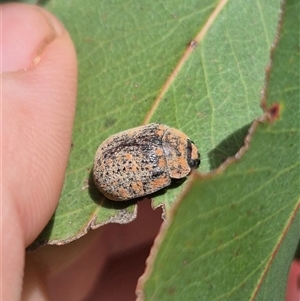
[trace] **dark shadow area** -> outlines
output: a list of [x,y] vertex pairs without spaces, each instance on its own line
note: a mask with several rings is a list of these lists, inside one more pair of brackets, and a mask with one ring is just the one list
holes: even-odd
[[[119,224],[111,223],[90,232],[84,237],[67,245],[57,246],[49,246],[48,249],[51,253],[51,266],[58,266],[58,271],[48,278],[47,287],[49,294],[49,299],[58,301],[73,300],[92,301],[96,300],[107,301],[113,301],[115,300],[126,301],[136,300],[135,291],[137,281],[144,271],[146,260],[154,240],[162,224],[162,209],[153,210],[149,200],[138,203],[138,215],[135,220],[127,224]],[[63,258],[75,257],[69,264],[62,268],[61,265],[65,263],[59,255],[64,253]],[[35,256],[40,256],[38,252],[43,252],[43,250],[37,250]],[[81,297],[76,298],[77,294]]]
[[99,276],[98,284],[94,288],[94,289],[84,301],[94,301],[96,296],[102,301],[120,300],[120,294],[122,297],[122,301],[131,301],[136,299],[135,291],[138,278],[144,273],[146,259],[149,255],[152,243],[146,244],[122,253],[116,255],[108,261],[103,271]]
[[215,169],[219,167],[227,158],[235,155],[244,144],[244,140],[248,133],[248,129],[249,129],[252,123],[250,123],[241,128],[233,133],[224,140],[212,150],[208,153],[209,162],[211,169]]
[[299,239],[298,243],[294,258],[295,259],[296,259],[300,260],[300,241]]
[[136,203],[145,199],[145,198],[150,199],[164,194],[169,190],[177,188],[185,182],[187,178],[186,177],[181,179],[172,179],[171,185],[160,190],[152,194],[138,198],[133,199],[126,201],[113,201],[109,200],[99,191],[95,185],[93,178],[93,170],[91,170],[89,176],[88,184],[89,188],[88,188],[91,199],[98,205],[100,205],[106,208],[123,209],[124,209]]
[[32,244],[29,245],[26,249],[26,251],[32,251],[38,248],[47,244],[51,235],[54,223],[56,210],[50,220],[45,227],[41,232],[38,237],[34,240]]

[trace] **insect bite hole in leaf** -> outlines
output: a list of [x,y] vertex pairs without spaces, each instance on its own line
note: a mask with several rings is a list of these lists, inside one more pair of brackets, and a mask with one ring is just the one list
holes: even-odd
[[270,106],[272,107],[267,108],[267,111],[268,117],[270,121],[270,122],[274,122],[275,120],[280,118],[280,115],[281,107],[279,103],[274,103],[274,104]]

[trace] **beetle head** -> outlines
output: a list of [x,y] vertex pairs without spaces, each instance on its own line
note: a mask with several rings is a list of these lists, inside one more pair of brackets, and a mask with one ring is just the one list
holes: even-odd
[[201,162],[200,159],[200,155],[196,146],[192,141],[188,140],[187,151],[187,160],[189,165],[191,169],[197,169],[199,166]]

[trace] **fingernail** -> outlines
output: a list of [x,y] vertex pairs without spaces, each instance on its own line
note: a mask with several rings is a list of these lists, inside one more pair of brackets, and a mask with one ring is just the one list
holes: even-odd
[[26,70],[35,66],[39,63],[43,52],[50,43],[58,36],[63,34],[64,29],[60,22],[49,13],[36,6],[23,4],[6,4],[1,6],[0,11],[2,18],[2,40],[0,41],[1,45],[2,61],[1,72],[12,72],[22,70]]

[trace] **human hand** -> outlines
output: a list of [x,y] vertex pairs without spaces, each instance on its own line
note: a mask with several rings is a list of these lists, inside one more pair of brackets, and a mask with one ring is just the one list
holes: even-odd
[[23,289],[23,278],[25,259],[25,249],[36,237],[47,223],[57,206],[63,183],[65,170],[71,145],[71,137],[75,106],[77,83],[77,67],[75,51],[71,40],[67,32],[57,19],[39,7],[16,4],[1,5],[2,27],[2,43],[1,47],[2,59],[2,111],[2,151],[1,214],[2,218],[1,233],[2,283],[1,300],[19,300]]
[[[13,301],[18,300],[82,300],[88,296],[93,300],[95,295],[102,300],[133,300],[135,287],[137,279],[143,272],[145,260],[161,222],[161,211],[151,209],[148,202],[143,201],[139,206],[138,219],[127,225],[109,224],[96,231],[91,231],[82,238],[64,246],[47,246],[25,255],[25,249],[43,229],[55,211],[63,185],[64,175],[71,144],[71,134],[74,115],[77,83],[77,63],[73,45],[67,32],[54,16],[38,7],[21,4],[7,4],[0,7],[2,18],[2,138],[2,154],[1,210],[2,222],[1,229],[2,287],[0,291],[0,299]],[[116,254],[127,254],[121,264],[118,258],[115,262],[120,272],[106,274],[100,281],[102,268],[107,266],[107,260]],[[118,282],[118,289],[113,288]]]

